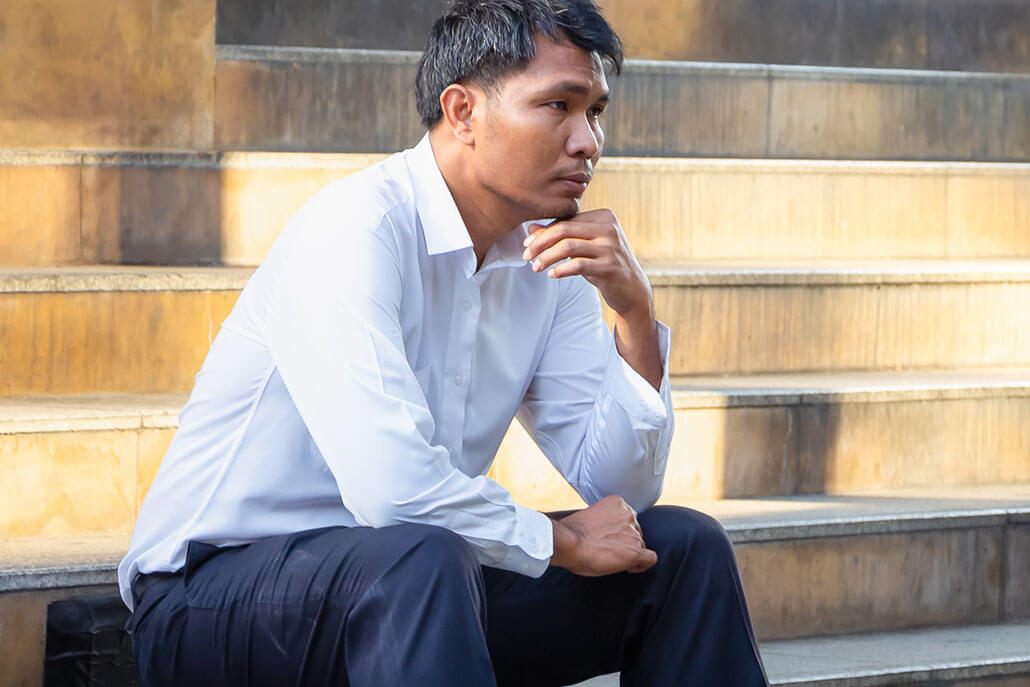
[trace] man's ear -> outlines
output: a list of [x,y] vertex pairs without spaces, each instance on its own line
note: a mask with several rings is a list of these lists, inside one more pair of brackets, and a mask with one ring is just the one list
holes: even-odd
[[475,139],[472,127],[472,122],[477,104],[482,102],[482,94],[473,89],[461,84],[451,84],[440,94],[440,101],[445,125],[450,129],[455,137],[465,145],[474,146]]

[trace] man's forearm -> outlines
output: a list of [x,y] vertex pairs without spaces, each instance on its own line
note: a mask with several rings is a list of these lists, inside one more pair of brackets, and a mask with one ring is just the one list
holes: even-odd
[[615,341],[619,354],[636,372],[656,389],[660,389],[663,373],[663,368],[659,350],[658,338],[653,308],[649,301],[648,307],[629,312],[624,315],[615,314]]

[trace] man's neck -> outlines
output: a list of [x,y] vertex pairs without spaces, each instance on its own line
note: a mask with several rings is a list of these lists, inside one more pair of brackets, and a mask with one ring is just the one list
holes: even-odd
[[436,161],[470,237],[477,260],[477,270],[481,267],[488,251],[501,237],[513,230],[521,223],[514,209],[478,185],[471,169],[462,158],[460,149],[430,132],[430,141]]

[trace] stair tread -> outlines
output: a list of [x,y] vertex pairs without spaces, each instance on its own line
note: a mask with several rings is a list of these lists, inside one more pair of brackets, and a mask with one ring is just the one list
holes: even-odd
[[[997,624],[939,627],[911,630],[826,637],[817,637],[761,643],[761,650],[771,684],[786,687],[867,687],[910,684],[924,684],[928,681],[963,680],[1030,674],[1030,621]],[[617,673],[579,683],[574,687],[617,687]]]
[[787,374],[672,376],[671,381],[676,409],[736,406],[756,406],[814,404],[833,402],[887,402],[1018,396],[1030,395],[1030,366],[913,370],[808,372]]
[[[691,502],[690,506],[719,518],[735,543],[753,543],[795,539],[882,534],[970,527],[998,526],[1008,521],[1030,522],[1030,484],[975,487],[906,489],[857,494],[796,496],[755,499],[731,499]],[[37,588],[36,586],[71,586],[84,575],[103,581],[113,581],[113,569],[128,546],[128,534],[13,537],[0,538],[0,590]]]
[[[795,405],[834,402],[890,402],[1020,396],[1030,395],[1030,366],[925,370],[775,374],[720,376],[673,376],[671,380],[674,405],[677,410],[696,408]],[[177,426],[177,415],[188,399],[188,392],[163,392],[159,393],[98,393],[20,396],[0,398],[0,434],[52,431],[78,431]]]
[[[829,261],[804,260],[736,261],[717,260],[673,263],[646,263],[645,269],[654,286],[809,286],[865,284],[915,284],[1013,282],[1030,282],[1030,258],[1003,259],[958,259]],[[110,265],[53,267],[0,267],[0,293],[37,293],[60,292],[199,290],[240,290],[255,270],[251,267],[220,266],[190,267]]]
[[1030,620],[1015,623],[923,629],[919,630],[834,637],[820,637],[764,643],[762,649],[772,683],[777,684],[803,684],[817,680],[842,679],[901,677],[944,680],[965,679],[1030,672]]

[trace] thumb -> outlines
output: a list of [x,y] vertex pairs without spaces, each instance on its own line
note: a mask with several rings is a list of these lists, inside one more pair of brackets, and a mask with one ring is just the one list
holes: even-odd
[[641,549],[638,554],[634,563],[628,570],[628,572],[635,573],[643,572],[656,565],[658,559],[655,551],[648,549]]

